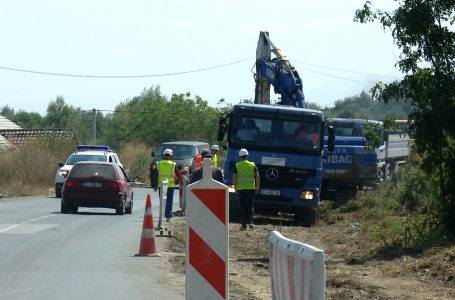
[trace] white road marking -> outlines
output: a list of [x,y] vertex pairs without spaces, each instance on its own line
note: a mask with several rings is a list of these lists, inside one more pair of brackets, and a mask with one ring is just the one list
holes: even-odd
[[44,216],[29,220],[27,223],[28,223],[44,219],[51,217],[53,217],[56,215],[52,214],[50,215]]
[[0,225],[1,226],[7,226],[7,227],[0,229],[0,233],[3,233],[10,230],[20,226],[23,224],[2,224],[4,225]]
[[42,216],[37,218],[31,219],[27,221],[23,221],[17,224],[0,224],[0,234],[3,233],[25,233],[29,234],[33,233],[58,226],[58,224],[30,224],[33,222],[56,216],[53,214],[49,214],[51,215]]
[[7,231],[2,233],[7,234],[32,234],[48,229],[59,226],[57,225],[59,224],[20,224],[22,225],[12,228],[11,228]]

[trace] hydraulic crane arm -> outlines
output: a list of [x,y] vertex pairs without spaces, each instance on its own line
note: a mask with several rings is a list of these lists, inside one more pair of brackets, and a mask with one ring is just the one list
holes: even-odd
[[[256,74],[255,79],[256,83],[255,98],[255,103],[262,104],[270,104],[270,84],[274,86],[274,92],[281,95],[281,100],[280,104],[307,108],[302,88],[302,82],[297,70],[293,67],[282,53],[280,49],[275,46],[270,39],[267,32],[261,32],[259,38],[256,54]],[[275,54],[276,58],[271,59],[271,51]]]

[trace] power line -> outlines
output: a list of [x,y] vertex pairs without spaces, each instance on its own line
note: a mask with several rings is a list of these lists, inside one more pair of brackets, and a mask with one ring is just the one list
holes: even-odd
[[374,84],[377,82],[362,80],[360,80],[349,78],[333,75],[321,72],[320,72],[313,70],[304,68],[303,70],[311,72],[325,76],[330,77],[331,77],[344,80],[356,82],[362,82],[367,83]]
[[316,64],[306,63],[301,61],[293,60],[293,63],[304,65],[312,66],[315,67],[330,70],[332,70],[344,72],[357,74],[364,75],[382,77],[386,77],[396,79],[396,77],[395,76],[376,74],[372,73],[368,73],[357,71],[344,69],[332,67],[325,66]]
[[214,66],[197,69],[177,72],[165,73],[156,74],[136,75],[88,75],[80,74],[60,73],[41,71],[23,69],[7,67],[0,66],[0,69],[19,72],[37,74],[41,75],[56,76],[66,77],[89,78],[112,79],[120,79],[141,78],[160,77],[178,75],[192,73],[200,72],[224,67],[243,62],[251,59],[254,57],[250,57],[242,59],[236,61],[218,65]]
[[[52,76],[86,78],[109,79],[122,79],[145,78],[157,77],[172,76],[205,71],[229,66],[253,59],[255,57],[250,57],[223,64],[202,68],[190,70],[176,72],[152,74],[138,75],[93,75],[81,74],[61,73],[24,69],[0,66],[0,69],[10,71]],[[325,69],[358,74],[372,76],[387,77],[395,79],[399,79],[393,76],[368,73],[331,67],[307,63],[295,60],[296,64],[306,65]],[[338,76],[306,68],[302,68],[304,70],[325,76],[349,81],[370,83],[373,84],[377,82],[364,80],[360,80]]]

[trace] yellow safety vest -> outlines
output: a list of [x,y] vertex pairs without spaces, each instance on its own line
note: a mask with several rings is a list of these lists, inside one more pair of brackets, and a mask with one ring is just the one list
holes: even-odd
[[175,186],[174,181],[174,170],[175,172],[176,163],[172,161],[168,160],[162,160],[158,162],[157,161],[158,179],[158,185],[161,186],[163,180],[167,179],[169,181],[168,186],[169,187],[173,187]]
[[217,166],[217,154],[213,154],[212,159],[212,164],[213,166]]
[[237,174],[237,184],[236,189],[239,190],[255,189],[256,188],[255,179],[255,166],[254,162],[252,162],[245,160],[243,160],[237,163],[236,162]]

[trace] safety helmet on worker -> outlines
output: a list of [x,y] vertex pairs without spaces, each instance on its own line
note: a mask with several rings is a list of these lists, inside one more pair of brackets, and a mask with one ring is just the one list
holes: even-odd
[[219,149],[218,145],[215,144],[211,146],[211,150],[218,151],[219,151]]
[[166,149],[163,151],[163,155],[171,155],[172,157],[173,153],[172,149]]
[[239,155],[240,157],[244,156],[248,156],[248,151],[244,148],[243,148],[239,150]]

